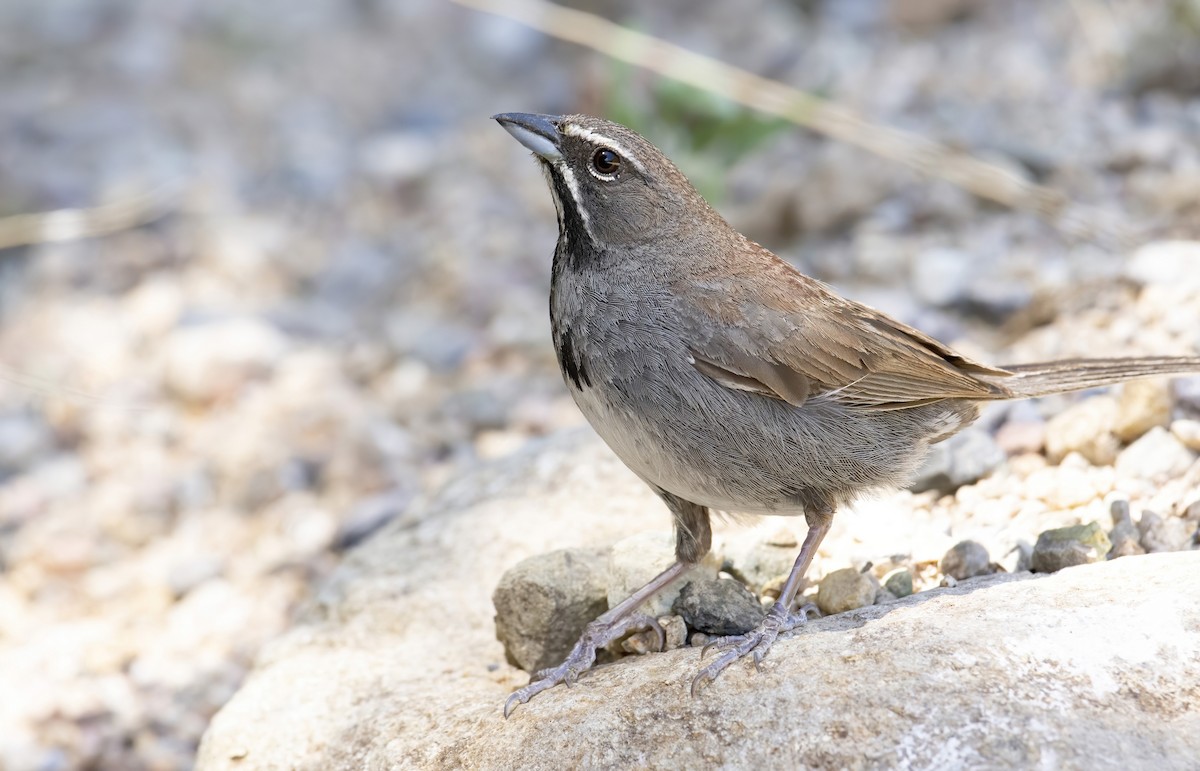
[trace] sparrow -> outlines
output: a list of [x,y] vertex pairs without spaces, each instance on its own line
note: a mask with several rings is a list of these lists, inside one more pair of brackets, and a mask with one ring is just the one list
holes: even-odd
[[571,683],[594,663],[597,649],[635,629],[663,630],[637,609],[699,561],[711,547],[710,511],[805,517],[808,531],[779,597],[756,630],[714,640],[719,656],[692,678],[692,694],[743,656],[760,663],[778,637],[805,623],[811,606],[794,608],[804,575],[835,514],[865,492],[902,486],[919,467],[930,446],[951,436],[978,418],[980,404],[1098,387],[1151,376],[1200,372],[1199,356],[1081,359],[999,367],[983,364],[868,306],[844,298],[735,230],[705,201],[673,163],[649,141],[628,128],[595,116],[504,113],[492,117],[538,160],[555,202],[559,234],[553,258],[550,312],[553,344],[566,387],[586,419],[617,456],[661,498],[673,516],[676,562],[588,626],[561,666],[539,672],[505,701],[504,714],[558,683]]

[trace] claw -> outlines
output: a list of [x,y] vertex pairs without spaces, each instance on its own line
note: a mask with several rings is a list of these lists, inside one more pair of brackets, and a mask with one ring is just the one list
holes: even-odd
[[706,683],[714,680],[736,660],[751,655],[755,668],[761,672],[761,663],[778,637],[807,622],[810,605],[806,606],[795,614],[791,614],[777,602],[758,627],[747,634],[721,637],[710,642],[702,648],[700,657],[702,661],[709,648],[728,649],[725,653],[701,670],[692,680],[691,693],[694,698]]
[[645,615],[634,615],[609,624],[594,622],[588,626],[564,662],[557,667],[540,670],[532,675],[530,683],[509,696],[504,703],[503,713],[506,720],[518,706],[528,702],[532,697],[561,683],[573,687],[581,674],[589,670],[595,661],[597,650],[632,630],[642,628],[655,629],[658,638],[660,651],[665,645],[665,632],[657,620]]

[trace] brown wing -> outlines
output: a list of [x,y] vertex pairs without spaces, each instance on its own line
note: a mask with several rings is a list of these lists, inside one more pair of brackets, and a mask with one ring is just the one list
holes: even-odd
[[754,271],[746,270],[738,282],[697,282],[688,287],[689,302],[683,311],[688,345],[698,371],[727,387],[764,394],[800,406],[810,398],[827,397],[843,403],[878,410],[901,409],[949,398],[985,400],[1008,397],[1006,387],[977,377],[1004,378],[1011,373],[974,362],[924,334],[867,307],[839,297],[826,286],[802,274],[763,250],[771,259]]

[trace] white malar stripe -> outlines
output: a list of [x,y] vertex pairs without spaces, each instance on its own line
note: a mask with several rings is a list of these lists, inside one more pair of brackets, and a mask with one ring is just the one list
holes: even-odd
[[559,232],[565,244],[569,241],[566,229],[564,226],[565,220],[563,205],[553,181],[549,164],[541,163],[540,165],[548,186],[556,211]]
[[556,166],[556,170],[561,173],[574,199],[576,209],[579,213],[585,229],[592,241],[596,243],[596,238],[590,226],[590,219],[587,211],[582,201],[579,187],[572,170],[565,162],[560,161]]
[[624,146],[612,139],[575,124],[568,123],[563,125],[559,129],[561,133],[601,146],[606,147],[630,162],[641,172],[645,175],[645,169],[641,164]]

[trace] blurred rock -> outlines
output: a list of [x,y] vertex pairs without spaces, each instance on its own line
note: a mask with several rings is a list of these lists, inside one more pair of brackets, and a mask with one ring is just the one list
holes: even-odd
[[801,187],[795,198],[797,216],[801,229],[807,233],[817,233],[836,229],[864,216],[878,203],[887,197],[896,184],[897,174],[896,168],[879,162],[868,153],[844,143],[825,142],[821,146],[813,165],[801,178]]
[[937,248],[922,251],[914,258],[910,280],[910,286],[913,294],[923,302],[936,307],[946,307],[960,303],[966,298],[968,286],[976,269],[970,256],[956,250]]
[[51,429],[40,416],[22,412],[0,414],[0,479],[10,474],[27,471],[44,456],[53,450],[55,443],[55,438]]
[[914,492],[933,490],[946,494],[952,493],[961,486],[975,482],[988,474],[1005,461],[1005,453],[987,432],[975,427],[970,427],[931,448],[925,462],[908,487]]
[[1140,535],[1131,518],[1128,501],[1122,500],[1115,500],[1111,505],[1110,509],[1114,524],[1113,528],[1109,533],[1109,538],[1112,545],[1107,557],[1109,559],[1125,556],[1132,556],[1146,553],[1139,541]]
[[1117,400],[1108,396],[1095,396],[1077,403],[1051,419],[1046,426],[1046,454],[1051,463],[1058,463],[1071,452],[1077,452],[1094,465],[1111,465],[1116,459],[1121,446],[1114,433],[1119,407]]
[[1184,474],[1196,459],[1197,455],[1186,447],[1165,428],[1155,427],[1135,442],[1121,452],[1116,462],[1116,469],[1119,475],[1135,477],[1152,481],[1163,481],[1171,477]]
[[1195,525],[1181,518],[1175,517],[1162,517],[1149,510],[1143,512],[1137,526],[1142,548],[1148,553],[1180,551],[1186,550],[1190,547],[1195,529]]
[[715,636],[743,634],[756,628],[765,615],[765,611],[755,596],[739,582],[731,579],[711,579],[689,582],[683,587],[673,605],[673,611],[684,618],[690,628]]
[[1177,408],[1188,418],[1200,420],[1200,376],[1174,378],[1171,384]]
[[911,595],[914,591],[913,576],[911,571],[906,568],[899,568],[886,575],[883,582],[883,588],[895,598],[902,598]]
[[272,326],[253,318],[235,318],[181,327],[169,334],[164,344],[164,382],[173,393],[186,401],[204,404],[234,395],[249,381],[266,376],[279,362],[288,346],[286,339]]
[[1200,241],[1160,241],[1146,244],[1137,250],[1127,264],[1126,276],[1142,284],[1157,284],[1180,288],[1200,289],[1200,273],[1195,266],[1200,265]]
[[885,4],[889,20],[898,26],[918,28],[933,28],[960,20],[980,10],[986,4],[977,0],[891,0]]
[[1091,522],[1086,524],[1044,531],[1039,535],[1032,554],[1031,567],[1034,572],[1043,573],[1055,572],[1065,568],[1103,560],[1112,548],[1107,536],[1097,523]]
[[939,563],[939,568],[943,574],[951,576],[959,581],[993,573],[990,558],[985,547],[975,541],[967,540],[958,543],[943,556]]
[[1182,419],[1171,422],[1170,429],[1172,435],[1190,450],[1200,452],[1200,421],[1188,419]]
[[1172,405],[1172,395],[1169,381],[1162,379],[1129,382],[1124,385],[1119,398],[1117,415],[1114,425],[1114,433],[1122,442],[1129,443],[1139,438],[1152,428],[1159,426],[1167,426],[1170,421]]
[[763,594],[764,588],[775,579],[789,575],[797,556],[798,548],[794,538],[787,539],[793,542],[788,545],[774,545],[762,542],[756,539],[744,541],[739,545],[731,545],[726,548],[726,560],[722,569],[734,576],[757,594]]
[[1017,421],[1009,420],[1001,425],[994,437],[997,445],[1008,455],[1040,452],[1045,445],[1047,433],[1047,423],[1043,420],[1021,420]]
[[819,581],[816,599],[817,605],[823,615],[833,615],[873,604],[880,587],[878,581],[869,573],[863,573],[853,568],[844,568],[828,574]]
[[512,663],[530,673],[560,664],[571,650],[586,626],[609,608],[606,595],[607,553],[601,549],[564,549],[524,559],[504,574],[494,592],[496,636],[504,645],[506,657]]

